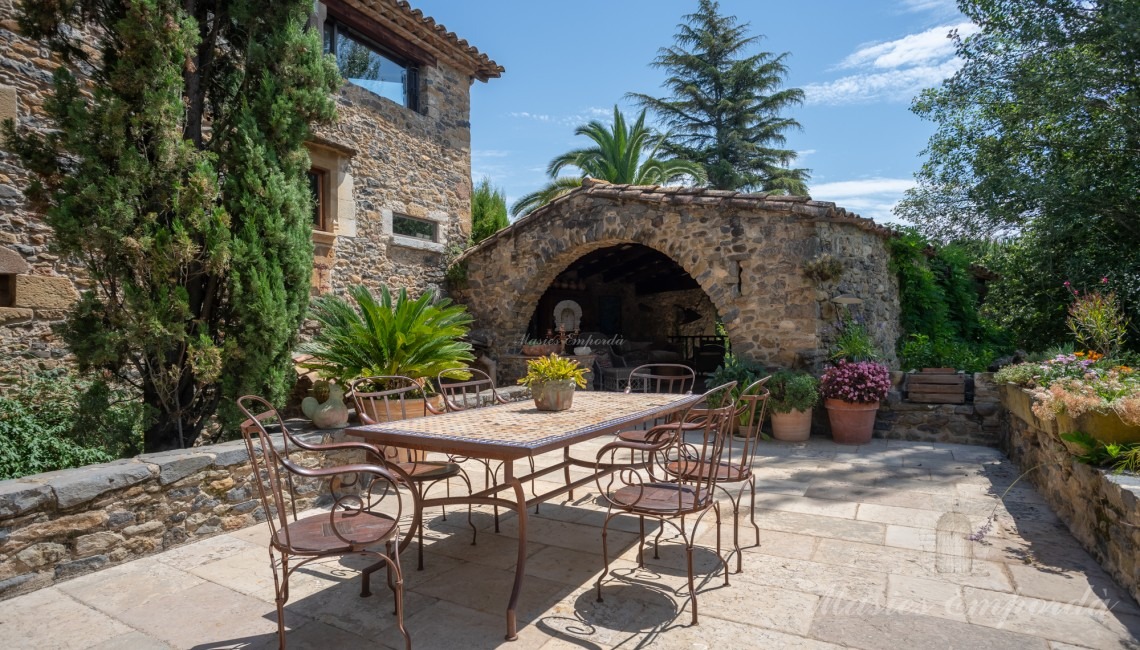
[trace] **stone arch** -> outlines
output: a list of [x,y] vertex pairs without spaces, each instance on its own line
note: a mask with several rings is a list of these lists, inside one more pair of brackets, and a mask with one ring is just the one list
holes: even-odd
[[[672,260],[696,281],[700,288],[709,298],[719,315],[724,315],[726,310],[731,308],[732,304],[726,301],[725,291],[718,291],[719,287],[709,282],[708,276],[703,282],[692,274],[692,262],[688,263],[661,249],[661,245],[626,237],[597,239],[572,245],[564,246],[551,258],[541,261],[516,299],[519,307],[503,325],[503,331],[511,340],[519,340],[527,331],[527,327],[539,300],[557,276],[586,254],[612,246],[619,246],[623,244],[639,244],[659,252]],[[733,340],[731,331],[727,339]]]

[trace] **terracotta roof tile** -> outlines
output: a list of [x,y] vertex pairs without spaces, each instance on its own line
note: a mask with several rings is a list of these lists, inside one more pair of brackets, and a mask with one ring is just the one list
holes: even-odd
[[463,61],[475,76],[482,81],[500,77],[505,69],[469,43],[418,9],[412,7],[407,0],[358,0],[359,3],[374,13],[382,15],[389,13],[389,19],[402,18],[416,28],[414,32],[435,49],[442,51],[450,51],[452,57]]

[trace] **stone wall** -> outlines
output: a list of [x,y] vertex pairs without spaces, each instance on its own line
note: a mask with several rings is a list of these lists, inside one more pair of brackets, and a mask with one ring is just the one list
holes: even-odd
[[1140,600],[1140,477],[1116,474],[1077,462],[1061,442],[1055,422],[1042,422],[1029,411],[1029,398],[1020,388],[1005,386],[1003,397],[1001,448],[1025,473],[1024,480],[1031,482],[1053,510],[1085,548],[1135,599]]
[[907,401],[904,394],[905,383],[901,383],[893,389],[881,408],[876,421],[876,437],[923,442],[933,442],[997,446],[1000,440],[1001,422],[1000,418],[1001,406],[997,386],[993,381],[993,373],[976,373],[968,377],[966,403],[961,405],[920,403]]
[[[0,146],[0,283],[8,283],[9,302],[0,306],[0,386],[34,369],[55,367],[66,360],[67,350],[51,331],[52,324],[62,319],[80,291],[86,286],[82,270],[74,261],[60,258],[50,251],[50,231],[39,214],[30,210],[22,192],[31,180],[12,154]],[[43,114],[43,103],[51,86],[52,73],[57,65],[45,45],[20,36],[16,25],[14,0],[0,0],[0,111],[0,121],[11,119],[34,128],[47,128]]]
[[[752,195],[698,188],[633,187],[588,180],[583,187],[528,215],[465,254],[458,262],[466,267],[466,282],[453,293],[471,309],[479,335],[490,342],[493,355],[516,353],[537,302],[557,275],[585,253],[627,242],[647,246],[667,255],[696,281],[723,321],[735,353],[762,364],[784,366],[803,365],[805,357],[814,360],[827,345],[835,317],[833,298],[840,294],[853,294],[863,301],[856,313],[869,320],[877,343],[893,358],[894,344],[899,335],[897,281],[889,269],[885,239],[891,232],[832,205],[799,197]],[[840,279],[822,286],[804,276],[803,263],[823,253],[832,253],[844,266]]]
[[[265,518],[253,479],[245,442],[237,441],[206,447],[138,456],[133,459],[0,481],[0,600],[59,581],[164,550],[202,538],[248,526]],[[342,465],[362,461],[362,452],[353,451],[317,456],[306,453],[295,453],[293,459],[306,467]],[[317,482],[298,482],[299,509],[310,507],[325,494]],[[310,442],[321,442],[321,435],[305,436]]]
[[[435,65],[420,68],[420,111],[414,111],[346,82],[337,95],[338,123],[316,133],[310,148],[315,166],[329,170],[332,181],[326,190],[332,203],[329,233],[315,233],[314,286],[318,291],[340,291],[356,283],[408,288],[413,294],[442,286],[448,246],[465,244],[470,228],[470,86],[473,76],[456,63],[440,58]],[[7,266],[20,267],[14,304],[0,304],[0,386],[31,370],[52,367],[67,360],[68,351],[50,328],[64,318],[72,302],[87,285],[82,266],[51,253],[51,233],[40,215],[29,209],[22,192],[31,180],[12,154],[0,148],[0,283],[9,282]],[[0,120],[12,118],[27,128],[47,129],[42,107],[50,88],[55,64],[47,47],[19,35],[14,0],[0,1]],[[424,242],[393,235],[391,223],[394,212],[438,222],[439,242]],[[427,27],[431,39],[445,38]]]

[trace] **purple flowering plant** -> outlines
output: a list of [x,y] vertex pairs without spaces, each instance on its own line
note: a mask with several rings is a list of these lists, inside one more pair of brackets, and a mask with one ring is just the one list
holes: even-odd
[[889,370],[886,365],[870,361],[849,362],[843,359],[826,369],[821,379],[820,389],[823,397],[858,403],[867,403],[878,402],[887,396],[891,386]]

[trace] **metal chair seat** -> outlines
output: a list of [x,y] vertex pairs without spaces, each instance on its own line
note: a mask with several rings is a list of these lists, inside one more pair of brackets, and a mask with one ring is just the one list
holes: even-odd
[[[670,475],[696,479],[707,477],[712,468],[712,463],[690,460],[672,461],[666,465],[665,470]],[[723,481],[730,482],[736,482],[748,480],[752,474],[751,468],[741,468],[738,464],[727,461],[720,461],[716,467],[716,476],[718,483]]]
[[323,513],[302,518],[287,525],[288,534],[284,528],[277,530],[271,541],[278,550],[287,550],[294,555],[303,555],[307,553],[319,554],[352,553],[361,549],[342,537],[353,539],[367,539],[371,545],[392,539],[397,531],[397,522],[390,516],[382,513],[363,511],[359,512],[335,511],[331,515]]
[[624,487],[614,491],[613,500],[619,505],[615,506],[630,514],[640,514],[656,516],[662,513],[676,514],[686,512],[694,512],[707,506],[709,502],[708,493],[702,494],[699,499],[695,490],[688,486],[668,483],[651,483]]

